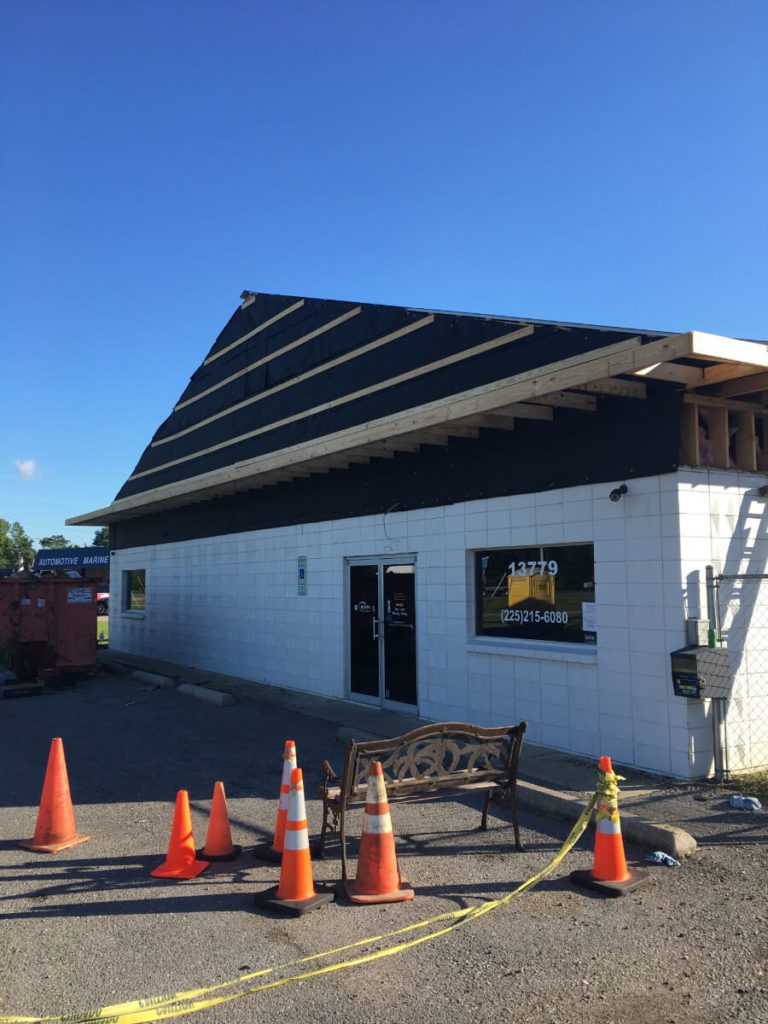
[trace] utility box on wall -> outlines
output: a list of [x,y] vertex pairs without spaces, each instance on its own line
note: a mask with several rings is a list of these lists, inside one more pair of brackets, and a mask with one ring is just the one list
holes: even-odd
[[61,674],[94,670],[96,663],[96,585],[86,580],[66,578],[41,579],[19,577],[0,579],[0,659],[21,677],[44,678]]
[[728,650],[724,648],[712,648],[700,646],[690,646],[671,652],[671,658],[673,685],[675,695],[697,699],[724,698],[730,697],[733,685],[733,677]]

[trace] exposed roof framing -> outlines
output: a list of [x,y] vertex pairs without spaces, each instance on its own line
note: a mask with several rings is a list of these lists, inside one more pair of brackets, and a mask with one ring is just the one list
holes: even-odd
[[718,384],[712,393],[721,398],[739,397],[756,393],[768,389],[768,372],[763,372],[752,374]]
[[[693,332],[664,336],[559,325],[277,296],[247,294],[112,505],[68,520],[71,525],[103,524],[238,491],[253,489],[420,449],[424,445],[450,445],[455,438],[478,438],[481,430],[512,430],[518,420],[552,421],[554,416],[596,412],[601,395],[644,400],[650,387],[685,389],[687,402],[745,412],[763,407],[742,397],[768,389],[768,345]],[[742,452],[751,444],[748,426],[742,426]]]
[[637,399],[644,399],[648,396],[645,384],[639,381],[623,379],[607,378],[592,382],[588,382],[581,386],[582,390],[593,393],[598,394]]

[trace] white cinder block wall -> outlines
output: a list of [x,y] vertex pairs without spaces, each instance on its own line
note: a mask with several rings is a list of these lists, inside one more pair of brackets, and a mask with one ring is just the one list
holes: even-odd
[[[713,483],[705,496],[699,475],[681,473],[629,481],[629,494],[616,504],[608,500],[609,490],[623,481],[463,503],[444,507],[297,526],[118,551],[112,557],[110,640],[112,648],[333,697],[346,696],[346,558],[415,554],[419,713],[434,720],[466,720],[485,725],[529,721],[528,740],[592,757],[608,752],[619,762],[684,777],[705,774],[712,762],[712,741],[705,706],[673,695],[668,652],[685,644],[685,613],[705,614],[704,568],[721,546],[734,511],[708,512]],[[473,551],[479,548],[594,541],[598,646],[550,644],[474,637]],[[147,573],[147,611],[143,617],[120,611],[121,571],[144,568]],[[308,595],[297,595],[297,558],[307,556]]]
[[[692,468],[678,473],[681,545],[681,570],[686,589],[686,611],[693,616],[707,617],[704,567],[711,563],[716,573],[764,575],[768,561],[768,502],[757,493],[768,481],[766,474],[749,474]],[[726,581],[721,585],[720,603],[724,629],[735,673],[733,695],[728,705],[725,729],[729,769],[735,770],[768,764],[768,587],[758,579],[742,582]],[[697,749],[696,775],[711,770],[712,742],[711,707],[708,702],[688,701],[688,730]]]

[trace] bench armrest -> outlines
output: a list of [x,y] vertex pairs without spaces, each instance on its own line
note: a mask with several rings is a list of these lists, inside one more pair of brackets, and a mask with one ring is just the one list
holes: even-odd
[[327,790],[331,781],[338,782],[340,778],[328,760],[327,759],[322,762],[321,769],[323,776],[320,789]]

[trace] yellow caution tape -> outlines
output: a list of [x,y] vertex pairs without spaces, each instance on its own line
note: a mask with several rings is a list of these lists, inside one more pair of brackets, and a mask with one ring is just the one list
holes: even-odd
[[[139,999],[100,1008],[52,1016],[0,1016],[0,1024],[133,1024],[146,1024],[197,1012],[237,1000],[264,991],[340,971],[398,954],[444,935],[503,906],[535,885],[554,870],[578,841],[588,825],[599,796],[606,798],[606,790],[599,785],[560,849],[544,868],[504,896],[477,906],[444,913],[421,922],[283,964],[244,974],[237,978],[206,987]],[[256,985],[251,985],[234,992],[223,992],[258,978],[295,968],[323,958],[334,956],[436,925],[443,925],[428,934],[323,967],[304,971]]]
[[624,781],[624,777],[617,774],[613,771],[606,772],[598,767],[598,778],[596,792],[597,804],[595,814],[595,821],[610,820],[614,825],[619,825],[620,821],[618,809],[619,781]]

